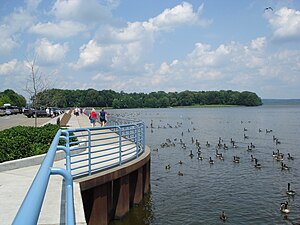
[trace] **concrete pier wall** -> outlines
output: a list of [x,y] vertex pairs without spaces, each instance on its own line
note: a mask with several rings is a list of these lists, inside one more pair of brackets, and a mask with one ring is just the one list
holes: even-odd
[[90,225],[107,225],[112,219],[119,219],[125,216],[129,212],[130,208],[136,204],[139,204],[142,200],[144,195],[150,191],[150,150],[147,146],[144,153],[136,159],[119,167],[104,171],[100,173],[85,177],[76,179],[75,182],[78,182],[80,185],[86,221]]

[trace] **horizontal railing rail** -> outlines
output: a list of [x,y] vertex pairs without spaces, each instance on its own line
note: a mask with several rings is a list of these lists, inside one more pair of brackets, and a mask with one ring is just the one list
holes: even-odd
[[93,173],[121,165],[137,157],[145,151],[145,126],[143,122],[136,122],[136,123],[102,127],[85,128],[69,130],[74,135],[70,135],[70,138],[78,140],[74,142],[70,142],[71,148],[71,173],[74,178],[93,174]]
[[[138,158],[145,150],[145,126],[143,122],[138,122],[131,120],[126,120],[131,122],[126,123],[124,119],[120,119],[115,125],[103,127],[84,128],[63,130],[59,130],[55,136],[42,164],[32,184],[23,201],[13,222],[13,225],[28,225],[37,224],[49,181],[51,175],[62,175],[65,181],[66,198],[65,223],[69,225],[75,224],[73,184],[73,179],[79,177],[88,175],[111,168],[119,166],[131,160]],[[65,168],[61,168],[53,167],[55,157],[57,149],[65,151],[66,157]],[[60,145],[60,140],[64,140],[64,145]],[[123,124],[118,122],[123,121]]]

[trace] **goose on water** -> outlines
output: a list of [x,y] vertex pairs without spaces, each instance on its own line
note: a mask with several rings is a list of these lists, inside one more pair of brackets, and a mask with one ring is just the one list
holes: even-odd
[[220,158],[223,157],[222,153],[219,153],[217,149],[216,150],[216,157]]
[[223,210],[219,217],[222,221],[226,221],[227,220],[227,216],[226,216],[224,211]]
[[287,195],[292,196],[296,194],[296,192],[295,191],[290,189],[290,183],[288,183],[288,187],[287,192],[286,190]]
[[240,162],[240,158],[236,156],[233,156],[233,162],[238,163]]
[[282,162],[281,165],[281,169],[284,170],[289,170],[291,168],[289,167],[285,164]]
[[198,158],[199,160],[203,160],[205,158],[200,154],[202,153],[198,153]]
[[210,147],[210,145],[208,141],[206,143],[206,147]]
[[194,155],[191,149],[189,156],[192,158]]
[[288,155],[287,153],[288,157],[287,156],[288,160],[294,160],[294,157],[291,156],[289,152]]
[[224,158],[222,154],[223,153],[218,153],[218,150],[216,148],[216,157],[221,160],[224,160]]
[[280,211],[283,213],[289,213],[290,211],[290,209],[288,209],[288,202],[287,201],[283,203],[281,203],[280,207]]
[[261,169],[259,168],[261,168],[261,164],[259,164],[257,159],[255,157],[255,166],[254,164],[255,168]]

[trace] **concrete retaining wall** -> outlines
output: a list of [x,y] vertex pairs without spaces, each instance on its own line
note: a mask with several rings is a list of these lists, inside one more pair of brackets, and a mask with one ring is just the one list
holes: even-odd
[[86,221],[88,225],[107,225],[112,219],[119,219],[126,215],[132,206],[141,202],[144,195],[150,191],[150,150],[147,146],[145,152],[137,159],[118,167],[89,176],[77,179],[74,181],[79,183],[80,185],[84,208]]

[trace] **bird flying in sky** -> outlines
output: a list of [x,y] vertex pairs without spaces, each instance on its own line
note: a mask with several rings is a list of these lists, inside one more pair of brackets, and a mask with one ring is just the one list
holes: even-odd
[[271,7],[267,7],[263,10],[266,11],[270,10],[273,11],[273,8]]

